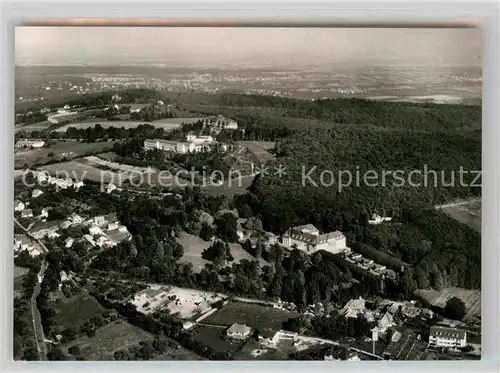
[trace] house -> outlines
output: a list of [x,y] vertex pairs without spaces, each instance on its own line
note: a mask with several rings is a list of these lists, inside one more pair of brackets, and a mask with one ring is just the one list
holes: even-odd
[[109,230],[113,230],[118,229],[119,224],[117,223],[119,222],[112,222],[114,223],[109,223],[107,229]]
[[391,221],[393,219],[390,217],[381,217],[381,216],[377,214],[373,214],[371,220],[368,220],[368,223],[373,225],[377,225],[382,223]]
[[22,209],[21,216],[24,218],[30,218],[34,216],[33,213],[32,209],[24,209],[23,211]]
[[36,198],[44,193],[39,189],[34,189],[32,193],[32,198]]
[[313,224],[309,224],[290,228],[283,236],[283,245],[291,249],[295,246],[299,249],[308,253],[313,253],[319,250],[324,250],[335,254],[349,250],[347,249],[346,242],[346,237],[341,232],[337,231],[324,234],[320,234],[318,229]]
[[100,227],[104,225],[107,221],[105,217],[106,216],[97,216],[93,218],[93,220],[94,224]]
[[393,317],[390,312],[386,312],[382,318],[379,321],[377,325],[378,333],[382,334],[386,333],[387,329],[395,325]]
[[364,313],[366,309],[366,301],[361,297],[357,298],[359,299],[353,299],[348,302],[341,311],[346,318],[357,318],[360,314],[364,314]]
[[36,242],[30,240],[26,235],[22,234],[23,235],[15,235],[13,248],[15,252],[19,251],[26,251],[28,252],[30,256],[34,257],[39,255],[42,254],[42,251],[39,244]]
[[89,231],[90,235],[94,236],[99,235],[99,236],[104,234],[102,230],[99,226],[95,225],[92,225],[89,229]]
[[271,347],[276,346],[279,340],[279,334],[278,332],[271,329],[265,329],[261,331],[259,331],[259,334],[258,338],[259,342],[267,346]]
[[54,231],[50,232],[47,235],[48,238],[52,239],[60,237],[60,234]]
[[80,224],[84,222],[84,219],[79,215],[75,213],[73,213],[70,218],[70,220],[72,223],[73,224]]
[[47,208],[43,208],[39,216],[39,217],[43,219],[43,218],[47,218],[48,216],[48,210]]
[[67,220],[63,221],[60,225],[61,230],[62,229],[66,229],[70,227],[72,225],[71,221]]
[[60,280],[61,282],[65,282],[70,280],[69,276],[67,275],[65,271],[60,271]]
[[74,239],[70,237],[68,237],[65,241],[65,247],[67,248],[71,248],[74,242]]
[[17,211],[23,211],[25,208],[25,204],[20,200],[16,199],[15,201],[14,199],[14,210]]
[[439,326],[433,326],[430,328],[429,339],[429,346],[438,347],[452,347],[450,348],[465,347],[466,345],[466,331],[454,328],[443,327]]
[[234,323],[226,330],[226,334],[229,338],[238,339],[240,340],[245,339],[250,336],[251,330],[251,328],[243,324],[243,325],[235,323]]
[[94,241],[92,236],[88,234],[86,234],[85,236],[84,234],[84,239],[88,241],[91,245],[91,246],[95,246],[97,245],[95,241]]
[[46,143],[42,140],[30,139],[24,139],[16,142],[15,147],[16,148],[42,148],[45,144]]

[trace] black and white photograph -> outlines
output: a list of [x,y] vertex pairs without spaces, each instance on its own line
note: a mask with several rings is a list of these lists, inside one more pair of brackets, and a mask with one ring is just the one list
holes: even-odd
[[13,355],[16,361],[261,361],[432,361],[481,359],[481,230],[483,42],[481,29],[464,25],[453,27],[202,27],[74,26],[57,25],[15,26],[14,210]]

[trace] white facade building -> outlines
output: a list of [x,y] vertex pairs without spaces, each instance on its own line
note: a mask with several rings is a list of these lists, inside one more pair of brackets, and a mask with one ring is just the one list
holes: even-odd
[[243,325],[235,323],[228,328],[226,332],[226,335],[231,338],[238,339],[244,339],[250,336],[251,330],[251,328],[243,324]]
[[466,345],[466,331],[458,329],[436,326],[430,327],[429,342],[429,346],[442,347],[452,347],[450,348],[465,347]]
[[14,210],[19,212],[24,210],[25,208],[25,204],[20,200],[16,199],[15,201],[14,199]]
[[337,231],[324,234],[320,234],[318,229],[311,224],[290,228],[283,236],[283,245],[291,249],[295,245],[298,249],[309,253],[313,253],[319,250],[324,250],[335,254],[349,250],[346,245],[346,237],[341,232]]

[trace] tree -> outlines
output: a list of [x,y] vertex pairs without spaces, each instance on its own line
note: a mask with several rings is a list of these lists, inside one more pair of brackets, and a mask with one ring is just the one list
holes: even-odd
[[465,304],[462,300],[456,297],[452,297],[452,298],[448,300],[444,308],[444,313],[446,317],[456,320],[461,320],[465,317],[466,313],[466,309]]
[[79,345],[74,345],[68,349],[68,353],[69,353],[74,356],[79,356],[81,353],[81,349]]

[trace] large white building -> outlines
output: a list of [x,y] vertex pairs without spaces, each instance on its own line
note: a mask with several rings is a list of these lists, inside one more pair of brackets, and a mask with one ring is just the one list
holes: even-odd
[[16,142],[15,147],[18,148],[42,148],[45,144],[46,143],[42,140],[32,139],[24,139]]
[[174,141],[158,139],[149,139],[144,141],[144,148],[147,152],[147,150],[157,149],[163,151],[175,152],[182,154],[197,152],[201,152],[210,149],[210,145],[214,142],[213,138],[210,136],[205,136],[197,137],[193,135],[187,135],[187,141]]
[[203,119],[203,124],[206,126],[212,127],[219,130],[226,129],[230,129],[234,130],[238,129],[238,123],[232,119],[226,118],[221,115],[217,115],[219,116],[212,117],[208,117]]
[[324,250],[335,254],[349,250],[346,245],[346,238],[340,231],[336,231],[324,234],[320,234],[318,229],[310,223],[306,225],[290,228],[283,236],[283,243],[286,247],[291,248],[295,245],[298,249],[309,253],[313,253],[319,250]]
[[450,348],[465,347],[466,345],[466,331],[458,329],[438,326],[433,326],[430,328],[429,341],[429,345],[437,347],[452,347]]

